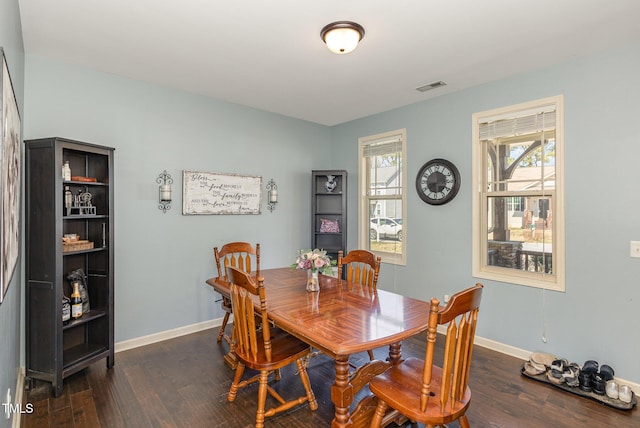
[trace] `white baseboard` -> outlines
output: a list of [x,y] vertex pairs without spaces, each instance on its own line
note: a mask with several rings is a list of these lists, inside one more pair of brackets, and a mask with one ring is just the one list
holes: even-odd
[[[488,339],[482,337],[476,336],[474,342],[474,344],[494,351],[526,361],[530,358],[532,351],[530,351],[504,344],[499,342]],[[640,383],[629,381],[616,376],[615,379],[620,386],[624,384],[629,385],[636,395],[640,395]],[[438,326],[438,333],[444,334],[446,332],[444,326]]]
[[219,318],[169,330],[119,342],[114,344],[114,352],[119,352],[155,343],[185,335],[220,326],[223,318]]
[[[25,409],[25,403],[23,403],[23,394],[25,387],[24,383],[25,381],[25,368],[21,366],[18,370],[15,393],[14,403],[21,403],[21,409]],[[21,412],[13,412],[12,428],[21,428]]]

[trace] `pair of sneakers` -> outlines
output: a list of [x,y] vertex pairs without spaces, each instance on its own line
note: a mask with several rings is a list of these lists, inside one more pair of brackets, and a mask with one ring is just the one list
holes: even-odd
[[614,369],[607,365],[599,366],[598,362],[593,360],[587,360],[583,365],[579,377],[579,386],[581,390],[588,392],[590,391],[598,395],[605,395],[607,387],[606,386],[607,382],[613,380],[614,376]]
[[580,366],[576,363],[567,361],[566,359],[556,359],[551,364],[550,368],[547,372],[547,376],[550,382],[557,384],[565,384],[570,387],[575,387],[579,386],[579,380]]

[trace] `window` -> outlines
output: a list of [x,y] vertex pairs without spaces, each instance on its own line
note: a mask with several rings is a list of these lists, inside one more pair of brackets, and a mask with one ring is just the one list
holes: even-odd
[[359,247],[366,249],[382,257],[383,262],[398,264],[405,264],[406,208],[404,187],[406,182],[406,172],[404,162],[406,131],[404,129],[359,139],[359,195]]
[[563,100],[562,95],[473,115],[473,187],[476,191],[473,200],[473,275],[477,277],[554,290],[564,291],[564,206],[563,183]]

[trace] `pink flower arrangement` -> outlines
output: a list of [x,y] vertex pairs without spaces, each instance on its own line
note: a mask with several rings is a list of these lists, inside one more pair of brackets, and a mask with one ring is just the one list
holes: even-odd
[[291,265],[291,270],[299,269],[310,270],[314,272],[318,271],[324,274],[332,274],[332,266],[336,266],[336,261],[331,259],[324,250],[315,249],[311,250],[308,250],[300,250],[296,262]]

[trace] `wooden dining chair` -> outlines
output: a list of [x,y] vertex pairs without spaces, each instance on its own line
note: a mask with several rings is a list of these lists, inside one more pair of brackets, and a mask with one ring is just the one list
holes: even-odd
[[[226,269],[230,290],[231,302],[234,314],[233,333],[234,348],[238,359],[238,364],[234,378],[228,394],[228,402],[234,402],[238,389],[259,381],[258,392],[258,406],[256,414],[256,428],[264,428],[264,419],[308,401],[311,411],[318,409],[318,405],[311,387],[304,360],[311,350],[310,346],[282,330],[271,326],[268,317],[264,279],[258,275],[256,284],[249,274],[229,265]],[[294,362],[296,363],[298,373],[306,394],[286,402],[268,382],[268,375]],[[265,411],[267,393],[277,400],[280,404]],[[258,374],[247,380],[242,380],[245,367],[258,371]],[[259,297],[259,308],[256,307],[255,296]]]
[[[250,274],[252,273],[252,265],[255,264],[255,274],[259,276],[260,270],[260,243],[253,247],[248,243],[244,242],[233,242],[223,245],[218,251],[218,247],[214,247],[214,255],[219,277],[223,277],[226,281],[226,267],[230,265]],[[225,330],[232,311],[231,303],[229,297],[222,296],[221,306],[225,313],[217,339],[218,344],[224,338],[227,343],[231,343],[231,338],[226,334]]]
[[[350,282],[360,284],[366,287],[371,291],[376,290],[378,277],[381,263],[381,257],[377,257],[371,252],[364,250],[352,250],[344,257],[341,249],[338,253],[338,278],[345,279]],[[373,350],[367,350],[370,360],[375,360]]]
[[[381,427],[389,407],[413,421],[422,423],[427,427],[436,427],[457,420],[462,428],[470,428],[465,412],[470,405],[471,391],[468,384],[476,326],[483,285],[477,284],[472,287],[453,295],[446,306],[440,307],[438,299],[432,298],[429,315],[425,359],[409,358],[371,379],[369,384],[370,390],[379,400],[370,427]],[[447,325],[446,330],[442,367],[434,365],[434,354],[438,325]]]

